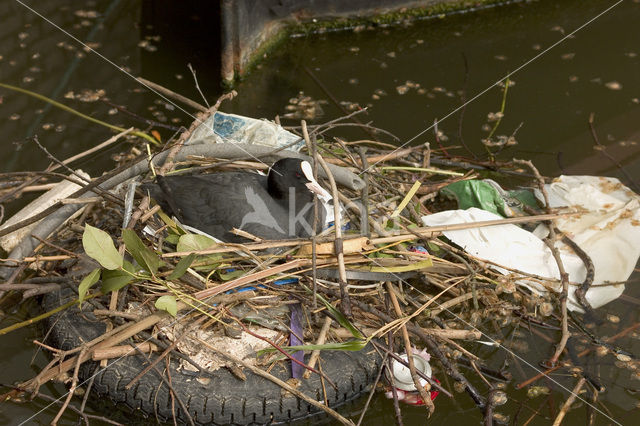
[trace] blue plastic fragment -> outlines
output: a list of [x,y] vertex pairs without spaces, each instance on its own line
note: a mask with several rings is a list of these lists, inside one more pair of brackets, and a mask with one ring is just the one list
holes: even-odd
[[[292,277],[274,281],[272,284],[277,285],[285,285],[295,283],[296,283],[300,280],[298,278]],[[233,293],[238,293],[242,292],[255,290],[258,288],[265,288],[265,286],[263,285],[259,285],[256,287],[251,286],[249,287],[245,287],[238,289],[229,290],[226,294]]]

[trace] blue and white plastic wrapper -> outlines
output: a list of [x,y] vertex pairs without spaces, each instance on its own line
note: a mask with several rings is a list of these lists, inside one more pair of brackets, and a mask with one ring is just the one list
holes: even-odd
[[264,119],[260,120],[233,114],[222,113],[218,111],[198,126],[185,144],[210,143],[237,143],[261,145],[275,148],[279,148],[290,145],[287,149],[299,152],[305,144],[304,140],[298,136],[286,130],[276,123]]

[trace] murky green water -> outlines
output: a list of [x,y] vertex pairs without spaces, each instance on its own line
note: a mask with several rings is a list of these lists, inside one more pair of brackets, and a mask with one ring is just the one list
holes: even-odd
[[[368,112],[359,118],[396,135],[402,143],[435,143],[432,125],[437,118],[450,154],[482,157],[486,152],[480,141],[487,136],[487,113],[499,111],[503,96],[494,84],[515,70],[506,100],[505,114],[496,135],[514,135],[519,144],[500,153],[500,159],[531,158],[544,174],[598,174],[625,177],[595,147],[587,122],[592,112],[599,140],[633,178],[640,179],[640,3],[626,0],[598,18],[592,19],[616,2],[567,0],[523,3],[393,27],[296,37],[277,47],[259,67],[237,85],[240,96],[222,109],[250,116],[271,118],[291,113],[286,104],[301,91],[321,103],[324,115],[310,122],[323,122],[345,114],[331,100],[332,96],[346,108],[368,107]],[[0,33],[0,81],[53,97],[90,116],[126,127],[145,125],[116,107],[122,105],[136,115],[174,126],[188,125],[192,119],[154,95],[142,92],[136,82],[107,62],[83,51],[67,36],[12,0],[0,0],[0,17],[4,23]],[[141,75],[197,99],[187,62],[194,63],[201,87],[211,102],[220,90],[209,46],[216,42],[207,31],[206,17],[186,13],[169,26],[147,26],[161,15],[149,2],[100,0],[82,6],[73,1],[31,2],[41,13],[82,40],[91,40],[102,54],[135,75]],[[109,138],[110,131],[46,105],[40,101],[0,89],[0,114],[3,133],[1,171],[42,170],[50,161],[28,139],[34,135],[54,154],[63,159]],[[585,359],[588,366],[598,372],[607,391],[599,395],[610,416],[623,424],[635,424],[638,383],[629,371],[613,368],[613,357]],[[0,356],[1,382],[8,383],[29,378],[48,361],[41,353],[28,367],[38,329],[32,328],[1,337],[5,348]],[[525,391],[510,394],[515,398],[499,409],[515,424],[524,424],[536,410],[542,414],[528,424],[550,424],[567,393],[556,388],[549,398],[528,399]],[[454,400],[438,397],[432,424],[478,424],[482,416],[465,394],[457,394]],[[620,317],[620,324],[606,323],[595,331],[604,337],[639,320],[637,302],[618,300],[599,310]],[[503,350],[478,345],[467,347],[496,368],[508,359],[516,383],[535,374],[529,365],[514,362]],[[534,365],[549,356],[553,346],[521,328],[516,339],[527,347],[519,354]],[[44,404],[3,405],[0,423],[17,424],[38,412]],[[363,424],[393,424],[393,412],[390,402],[377,395]],[[117,147],[83,162],[80,166],[96,175],[109,168]],[[405,424],[425,424],[424,409],[404,407]],[[584,424],[588,411],[584,404],[568,416],[566,424]],[[637,334],[616,342],[633,353],[640,354]],[[49,423],[57,410],[49,408],[28,423]],[[370,137],[353,128],[338,132],[351,140]],[[3,326],[30,315],[22,310],[2,318]],[[110,102],[89,102],[97,90],[104,90]],[[624,294],[639,298],[638,282],[632,282]],[[182,29],[194,42],[180,44],[174,40]],[[576,380],[559,375],[553,377],[571,388]],[[573,36],[549,47],[590,20],[594,20]],[[299,119],[282,118],[283,124],[298,125]],[[607,424],[605,417],[598,417],[595,424]],[[43,389],[47,392],[61,392],[59,387]],[[449,148],[466,144],[469,150]],[[7,205],[8,215],[16,208]],[[171,129],[161,131],[168,138]],[[558,337],[548,332],[552,342]]]

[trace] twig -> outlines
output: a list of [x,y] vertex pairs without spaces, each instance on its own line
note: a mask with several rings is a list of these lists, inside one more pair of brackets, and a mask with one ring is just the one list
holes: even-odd
[[[76,362],[84,362],[90,359],[94,349],[107,348],[113,346],[135,335],[139,332],[153,326],[162,319],[169,315],[166,312],[163,311],[149,315],[134,324],[125,324],[112,330],[107,334],[102,335],[85,345],[92,348],[92,349],[64,361],[54,368],[49,368],[42,371],[33,379],[20,384],[18,387],[27,390],[36,388],[44,384],[74,367]],[[65,308],[78,302],[75,299],[60,308]],[[58,308],[54,311],[59,311],[63,309]]]
[[153,344],[149,342],[143,342],[133,347],[130,345],[123,345],[102,349],[97,349],[93,351],[92,360],[98,361],[115,358],[120,358],[126,356],[135,355],[136,351],[144,353],[149,353],[157,350],[158,348]]
[[[322,156],[316,153],[316,161],[322,166],[329,181],[332,190],[334,213],[335,251],[338,262],[339,269],[341,297],[341,305],[343,313],[349,318],[351,315],[351,309],[348,291],[346,288],[347,283],[346,272],[344,262],[344,258],[342,234],[342,223],[340,213],[340,207],[337,187],[332,173]],[[309,140],[309,136],[306,125],[306,123],[303,119],[301,122],[303,135],[306,141]]]
[[[409,321],[406,325],[408,331],[414,334],[427,344],[430,354],[435,357],[440,361],[450,377],[459,382],[465,389],[479,408],[484,408],[484,401],[481,395],[475,388],[457,369],[449,360],[439,347],[428,334],[423,332],[422,328],[414,325]],[[354,298],[353,304],[361,310],[372,314],[376,316],[386,323],[392,322],[393,318],[377,309],[369,304],[361,302]],[[338,292],[330,288],[321,288],[323,292],[330,294],[334,296],[339,296]]]
[[313,398],[309,397],[287,383],[266,372],[261,369],[247,363],[247,362],[220,350],[209,343],[198,338],[197,340],[203,345],[218,354],[228,359],[237,364],[241,365],[255,374],[273,382],[288,392],[303,400],[309,404],[323,411],[344,425],[355,426],[351,420],[345,418],[334,410],[317,401]]
[[144,85],[149,87],[157,91],[194,109],[203,112],[207,111],[207,107],[200,104],[168,89],[158,84],[145,79],[141,77],[135,78]]
[[[89,149],[77,154],[62,161],[62,164],[67,165],[73,162],[96,152],[106,147],[115,143],[122,137],[133,132],[135,128],[131,127],[122,131],[103,142]],[[60,167],[59,165],[54,165],[46,170],[53,171]]]
[[[324,344],[326,340],[326,336],[331,326],[332,318],[326,315],[324,322],[320,331],[317,339],[314,345],[320,345]],[[317,361],[320,355],[320,350],[313,350],[307,364],[310,368],[314,368]],[[311,370],[306,370],[303,376],[304,379],[308,379],[311,373]]]
[[304,368],[308,371],[315,373],[326,379],[335,389],[336,385],[326,376],[325,376],[315,369],[293,357],[290,353],[284,350],[276,343],[271,340],[260,335],[252,331],[242,323],[242,321],[233,315],[227,310],[226,314],[237,322],[243,330],[245,332],[250,335],[267,343],[291,361]]
[[[387,362],[386,366],[391,387],[391,391],[393,400],[394,412],[397,426],[403,426],[403,422],[402,415],[399,403],[397,388],[396,388],[394,375],[392,374],[393,368],[393,362],[389,355],[394,353],[394,344],[393,334],[391,330],[387,334],[387,344],[388,348],[387,355]],[[388,305],[387,310],[388,312]]]
[[207,107],[207,108],[211,108],[199,85],[195,70],[189,62],[187,65],[192,75],[194,80],[195,86],[201,97]]
[[[125,426],[124,424],[114,421],[105,417],[89,414],[83,413],[83,405],[80,409],[72,405],[69,405],[68,408],[75,412],[85,420],[92,419],[101,422],[117,426]],[[33,395],[34,398],[39,398],[52,403],[56,404],[60,404],[60,399],[49,395],[40,393],[38,392],[34,392]],[[18,390],[18,388],[13,388],[14,390]]]
[[[379,382],[388,360],[388,356],[386,352],[382,361],[379,369],[376,378],[373,383],[367,399],[362,409],[362,411],[357,423],[356,426],[360,426],[363,420],[368,408],[371,401],[376,391],[377,385]],[[397,402],[397,394],[396,396],[396,404]]]
[[[372,341],[373,346],[379,350],[385,353],[385,355],[394,360],[400,364],[408,368],[409,366],[408,361],[406,361],[400,356],[394,352],[380,344],[374,341]],[[437,389],[449,398],[453,398],[453,395],[441,385],[436,382],[433,378],[428,376],[424,373],[419,370],[416,370],[416,375],[430,383],[432,387]],[[392,337],[392,334],[387,334],[387,337]]]
[[469,154],[475,159],[477,159],[476,155],[467,145],[463,137],[462,130],[463,124],[464,114],[466,110],[467,102],[467,88],[469,77],[469,70],[468,61],[466,56],[463,51],[461,54],[463,60],[464,68],[464,77],[462,87],[462,92],[460,101],[462,105],[458,119],[458,138],[461,143]]
[[571,392],[571,394],[564,403],[560,411],[553,422],[553,426],[559,426],[570,408],[571,404],[574,402],[580,391],[586,382],[586,379],[583,377],[578,380],[576,385]]
[[363,178],[365,185],[361,194],[361,202],[363,207],[360,212],[361,216],[360,221],[361,231],[361,235],[368,237],[370,237],[369,216],[369,174],[367,171],[369,168],[369,164],[368,159],[366,156],[366,148],[358,146],[357,151],[360,157],[362,164],[363,174]]
[[[565,347],[570,335],[568,328],[568,317],[567,306],[569,283],[569,276],[565,269],[559,252],[555,245],[556,241],[555,224],[552,219],[546,223],[549,230],[549,235],[545,242],[549,248],[556,262],[561,280],[562,290],[560,297],[562,321],[562,333],[561,338],[557,346],[554,354],[549,361],[550,365],[554,365],[558,360]],[[513,159],[514,163],[524,165],[530,168],[534,174],[537,180],[539,188],[543,195],[545,203],[546,209],[550,210],[550,203],[548,194],[545,188],[545,183],[537,168],[533,164],[530,160],[523,160]],[[505,88],[505,95],[508,85],[508,79]]]
[[[179,394],[177,393],[168,379],[164,377],[163,373],[154,365],[153,369],[156,373],[160,379],[169,389],[170,393],[178,402],[183,412],[186,417],[187,422],[192,426],[196,425],[195,424],[189,411],[186,405],[182,400]],[[145,353],[139,353],[143,356],[146,358]],[[134,349],[138,349],[134,345]]]
[[74,370],[72,379],[72,383],[67,393],[67,396],[62,406],[52,421],[51,424],[55,426],[69,404],[69,403],[75,392],[76,387],[78,382],[78,376],[79,368],[82,362],[80,360],[88,348],[83,348],[80,353],[80,355],[77,360]]
[[[421,384],[417,375],[413,357],[414,353],[406,326],[404,323],[401,327],[402,336],[404,341],[405,351],[407,355],[408,365],[415,388],[419,393],[430,415],[434,412],[435,408],[428,391]],[[394,291],[393,284],[388,281],[386,282],[388,293],[395,311],[398,318],[402,318],[404,316]]]
[[[586,313],[595,315],[593,308],[587,299],[586,295],[593,282],[595,275],[595,268],[593,262],[588,254],[577,244],[573,240],[567,236],[563,234],[562,241],[571,248],[574,252],[583,262],[585,266],[586,272],[585,278],[579,287],[575,290],[574,295]],[[558,232],[557,228],[555,231]]]
[[[319,221],[319,202],[318,197],[313,197],[313,203],[314,214],[312,228],[312,234],[311,238],[312,242],[312,263],[313,297],[313,310],[317,309],[317,236]],[[307,145],[313,163],[312,168],[313,177],[317,182],[318,176],[318,161],[316,160],[317,156],[317,147],[316,143],[311,143],[310,138],[305,138],[305,142]]]
[[[171,344],[167,346],[163,352],[152,361],[150,361],[148,366],[146,367],[137,375],[125,386],[125,390],[128,390],[144,376],[148,372],[157,365],[157,364],[168,356],[170,352],[174,350],[179,342],[192,330],[196,327],[200,325],[207,317],[203,316],[189,324],[186,330],[184,330],[182,334],[176,338],[174,340]],[[142,347],[137,345],[130,349],[140,352],[145,352]]]

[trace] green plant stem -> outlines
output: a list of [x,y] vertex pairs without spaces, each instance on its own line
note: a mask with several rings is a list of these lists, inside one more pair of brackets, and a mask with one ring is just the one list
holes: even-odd
[[[0,336],[21,328],[35,323],[51,316],[78,303],[78,299],[73,299],[63,305],[37,316],[2,329],[0,329]],[[85,300],[98,296],[103,294],[101,292],[97,292],[92,294],[86,295],[84,299]]]
[[422,172],[445,175],[456,176],[464,176],[464,173],[439,169],[418,167],[404,166],[386,166],[378,168],[381,170],[401,170]]
[[[126,129],[110,124],[84,114],[72,108],[45,96],[22,88],[4,83],[0,83],[0,87],[26,94],[35,98],[51,104],[56,107],[81,117],[87,120],[111,129],[120,132],[126,131]],[[154,145],[158,145],[158,141],[150,135],[140,131],[133,131],[131,134],[145,139]]]
[[[497,120],[495,124],[486,139],[490,140],[495,133],[500,124],[505,111],[507,94],[510,81],[508,77],[504,83],[505,85],[502,100],[500,112],[501,116]],[[488,146],[484,146],[487,150],[489,155],[493,158],[493,154]]]

